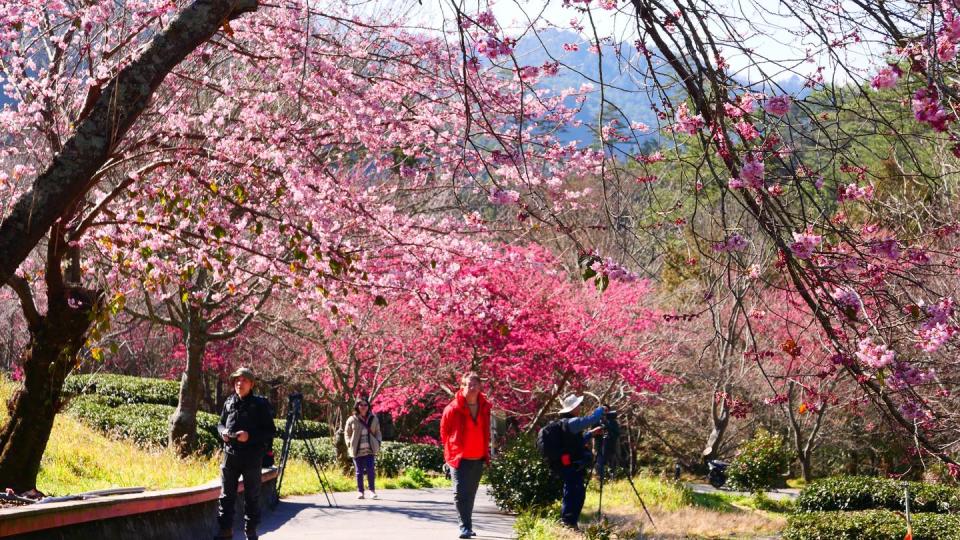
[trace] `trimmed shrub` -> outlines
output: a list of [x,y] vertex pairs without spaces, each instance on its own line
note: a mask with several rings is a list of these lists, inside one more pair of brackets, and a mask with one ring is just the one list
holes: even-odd
[[[783,533],[783,540],[887,540],[904,538],[907,532],[906,522],[903,515],[889,510],[869,510],[854,512],[820,512],[795,514],[789,518],[787,527]],[[911,515],[914,540],[960,540],[960,515],[919,513]]]
[[[314,458],[319,466],[324,467],[332,465],[336,462],[334,445],[330,438],[316,438],[309,440],[314,453]],[[305,460],[308,458],[308,452],[307,445],[303,439],[295,439],[291,442],[290,453],[290,458],[295,458]],[[279,465],[279,460],[282,452],[283,440],[278,435],[273,442],[273,447],[276,461],[276,465]]]
[[[106,434],[116,437],[130,440],[141,446],[154,447],[166,447],[168,440],[169,419],[176,408],[168,405],[144,403],[136,403],[115,405],[109,396],[91,395],[77,397],[70,402],[67,412],[84,423]],[[207,455],[220,446],[220,439],[216,431],[216,426],[219,420],[217,416],[208,413],[198,412],[197,419],[198,451]]]
[[[302,430],[293,434],[293,439],[312,439],[331,436],[332,432],[328,424],[311,420],[301,419],[300,422]],[[273,419],[276,428],[277,438],[282,435],[286,426],[286,418]]]
[[531,437],[518,437],[492,462],[486,474],[490,492],[498,506],[506,511],[517,512],[538,507],[545,507],[560,499],[562,491],[562,484],[558,476],[551,471],[538,451]]
[[381,475],[396,476],[406,470],[415,468],[423,471],[442,472],[444,461],[442,448],[434,445],[386,441],[382,443],[380,451],[376,459],[376,466]]
[[85,374],[68,376],[64,384],[64,392],[71,394],[93,394],[104,396],[110,404],[117,405],[123,403],[148,403],[170,405],[174,406],[178,403],[180,382],[176,381],[110,374]]
[[750,491],[763,490],[779,486],[783,483],[782,473],[788,468],[790,456],[780,435],[770,433],[763,429],[759,429],[753,438],[743,444],[727,470],[728,477],[731,487]]
[[[797,510],[802,512],[863,510],[878,509],[903,510],[904,506],[902,482],[885,478],[858,476],[841,476],[816,480],[802,490],[796,502]],[[941,513],[960,512],[960,489],[954,487],[916,482],[908,482],[911,499],[911,510],[923,513]]]

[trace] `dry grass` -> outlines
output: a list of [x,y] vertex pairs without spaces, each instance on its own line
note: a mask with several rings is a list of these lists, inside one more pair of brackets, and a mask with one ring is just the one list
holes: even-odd
[[786,519],[782,516],[756,511],[719,512],[703,508],[689,507],[669,512],[651,511],[656,528],[651,526],[645,515],[641,520],[639,515],[621,516],[626,522],[642,531],[642,538],[658,539],[705,538],[753,538],[775,535],[786,526]]
[[598,493],[592,483],[580,522],[585,534],[572,533],[558,524],[559,505],[547,516],[522,515],[518,529],[523,540],[565,540],[603,538],[623,540],[628,539],[689,539],[763,538],[776,537],[786,524],[784,515],[749,508],[750,499],[727,496],[709,496],[694,494],[684,486],[651,477],[637,477],[635,484],[651,512],[656,527],[651,525],[628,483],[622,480],[610,483],[604,488],[603,509],[604,522],[598,521],[597,513]]

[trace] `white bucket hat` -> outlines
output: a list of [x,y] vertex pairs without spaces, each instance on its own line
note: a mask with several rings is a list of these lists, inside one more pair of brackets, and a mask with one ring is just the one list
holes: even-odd
[[571,394],[561,400],[562,408],[558,412],[558,414],[562,414],[570,412],[582,403],[584,397]]

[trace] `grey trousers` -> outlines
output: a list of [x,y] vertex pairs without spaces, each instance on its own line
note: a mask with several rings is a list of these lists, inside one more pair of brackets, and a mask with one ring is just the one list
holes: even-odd
[[459,525],[462,530],[472,530],[472,514],[476,496],[483,470],[484,460],[462,459],[458,468],[451,468],[451,475],[454,491],[454,499],[458,513]]

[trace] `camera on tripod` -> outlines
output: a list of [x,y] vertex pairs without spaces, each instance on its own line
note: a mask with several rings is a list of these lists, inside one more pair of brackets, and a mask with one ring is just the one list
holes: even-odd
[[280,493],[293,440],[301,438],[305,451],[305,458],[311,464],[330,507],[336,506],[332,499],[332,488],[328,489],[329,482],[319,466],[318,454],[310,440],[311,439],[296,436],[305,432],[302,423],[302,411],[303,393],[297,392],[288,395],[288,409],[286,419],[286,424],[283,431],[283,444],[281,452],[279,469],[276,487],[277,493]]
[[293,393],[288,396],[288,416],[292,414],[300,416],[302,409],[303,394],[299,392]]

